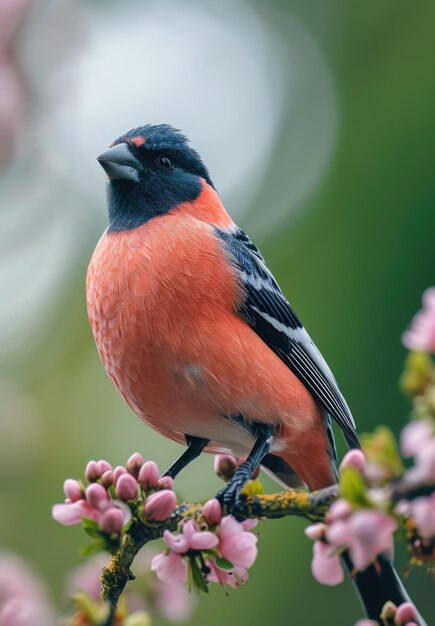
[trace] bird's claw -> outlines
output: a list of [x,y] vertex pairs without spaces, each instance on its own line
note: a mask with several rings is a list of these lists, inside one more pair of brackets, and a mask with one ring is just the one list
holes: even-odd
[[242,493],[243,486],[251,479],[250,473],[247,468],[240,466],[234,475],[225,487],[217,493],[216,497],[219,501],[225,514],[233,514],[239,521],[246,519],[246,517],[243,513],[244,503],[244,497]]

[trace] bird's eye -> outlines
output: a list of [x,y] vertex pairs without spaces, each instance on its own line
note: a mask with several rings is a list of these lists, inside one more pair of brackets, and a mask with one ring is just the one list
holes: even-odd
[[169,170],[173,168],[175,166],[174,165],[170,158],[165,155],[160,155],[156,160],[157,163],[161,168]]

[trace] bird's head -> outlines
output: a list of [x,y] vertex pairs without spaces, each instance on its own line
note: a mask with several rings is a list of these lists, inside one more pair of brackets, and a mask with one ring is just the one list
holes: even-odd
[[199,155],[189,144],[185,136],[178,130],[166,124],[142,126],[131,130],[114,141],[111,147],[97,157],[109,178],[108,190],[109,232],[132,229],[143,224],[153,217],[164,214],[182,203],[196,200],[200,194],[205,183],[214,188],[207,169]]

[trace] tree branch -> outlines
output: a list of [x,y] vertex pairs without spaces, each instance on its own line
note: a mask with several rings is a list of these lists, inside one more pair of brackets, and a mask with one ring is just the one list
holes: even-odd
[[[134,517],[124,536],[120,550],[112,559],[109,565],[103,569],[101,577],[102,589],[101,598],[110,604],[110,614],[106,624],[110,626],[113,621],[119,599],[127,584],[134,576],[130,569],[136,555],[145,544],[151,541],[162,537],[165,530],[175,530],[182,520],[192,518],[201,523],[202,519],[202,503],[184,503],[179,506],[167,521],[163,523],[151,523]],[[271,495],[243,495],[242,503],[239,507],[237,513],[247,518],[266,518],[273,519],[288,516],[295,516],[304,517],[313,522],[323,521],[326,513],[332,503],[338,496],[338,485],[333,486],[313,493],[298,489],[291,489]]]

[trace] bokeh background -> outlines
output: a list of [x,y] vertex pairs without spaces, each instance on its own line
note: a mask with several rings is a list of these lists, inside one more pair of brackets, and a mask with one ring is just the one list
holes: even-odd
[[[168,122],[183,129],[203,156],[230,213],[258,243],[282,287],[332,367],[363,432],[383,421],[397,432],[406,421],[408,408],[397,387],[405,353],[399,337],[419,304],[422,290],[435,282],[435,119],[435,3],[404,0],[286,0],[160,1],[70,0],[0,0],[0,466],[1,484],[0,542],[31,560],[48,583],[57,606],[65,606],[63,583],[66,570],[80,563],[79,548],[86,541],[80,528],[61,528],[50,517],[51,504],[61,500],[63,478],[80,475],[87,460],[102,457],[118,465],[136,450],[165,467],[181,450],[143,425],[118,397],[101,366],[87,322],[84,287],[86,267],[95,244],[105,225],[105,177],[94,159],[118,134],[143,123]],[[329,589],[316,584],[309,571],[311,544],[302,534],[303,522],[290,519],[261,524],[260,553],[248,585],[226,596],[220,588],[200,600],[192,625],[287,623],[349,625],[360,617],[359,605],[348,583]],[[209,456],[193,464],[177,482],[180,496],[208,498],[219,486]],[[428,621],[435,618],[433,594],[423,572],[413,570],[406,584]],[[406,559],[399,548],[398,563],[403,568]]]

